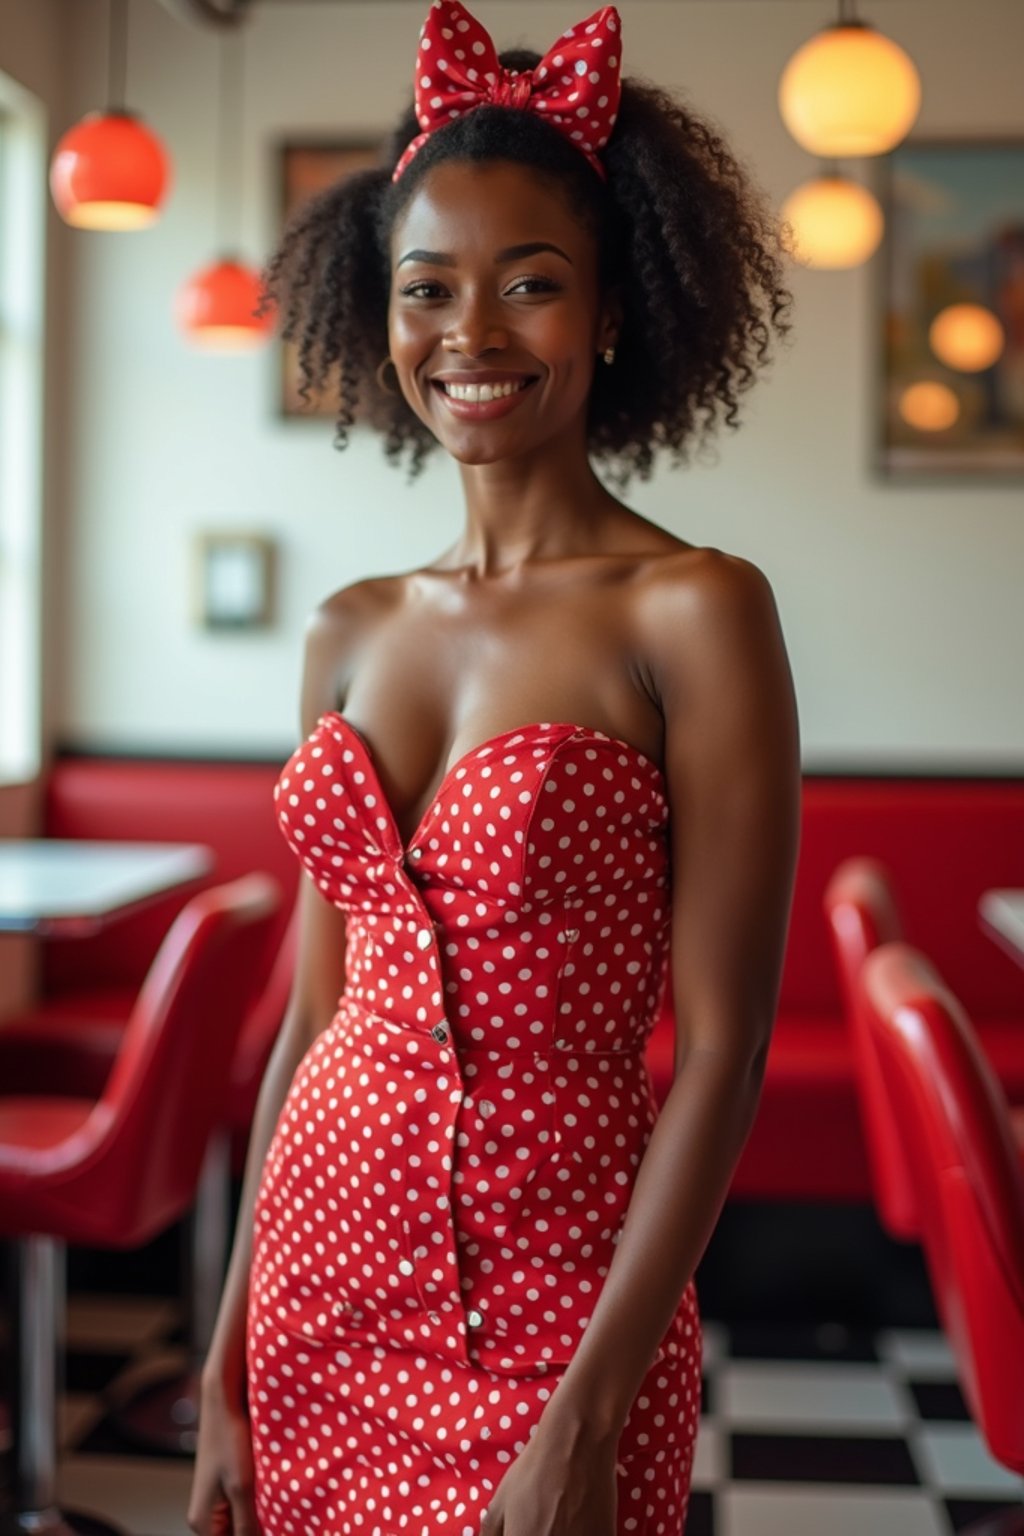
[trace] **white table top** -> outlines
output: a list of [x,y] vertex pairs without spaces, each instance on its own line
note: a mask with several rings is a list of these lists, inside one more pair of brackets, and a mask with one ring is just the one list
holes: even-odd
[[73,937],[90,934],[127,910],[208,873],[213,868],[213,852],[203,845],[194,844],[76,839],[1,839],[0,844],[0,932],[32,932],[47,936]]
[[1020,963],[1024,966],[1024,889],[1004,888],[994,888],[983,892],[979,899],[978,910],[982,925],[990,935]]

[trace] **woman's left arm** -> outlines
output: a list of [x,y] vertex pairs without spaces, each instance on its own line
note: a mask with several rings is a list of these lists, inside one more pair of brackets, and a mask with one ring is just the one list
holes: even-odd
[[613,1446],[715,1226],[756,1113],[778,1000],[799,842],[801,783],[799,730],[793,683],[772,589],[758,566],[712,548],[671,560],[644,599],[644,633],[651,674],[664,713],[666,770],[671,816],[671,975],[676,1026],[675,1076],[645,1151],[612,1262],[579,1346],[537,1425],[537,1433],[587,1445]]

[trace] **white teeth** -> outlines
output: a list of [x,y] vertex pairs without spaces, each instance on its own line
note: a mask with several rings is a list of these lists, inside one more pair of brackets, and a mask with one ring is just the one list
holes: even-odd
[[505,397],[524,388],[529,380],[524,380],[480,384],[460,384],[442,381],[442,387],[445,393],[454,398],[467,401],[482,402]]

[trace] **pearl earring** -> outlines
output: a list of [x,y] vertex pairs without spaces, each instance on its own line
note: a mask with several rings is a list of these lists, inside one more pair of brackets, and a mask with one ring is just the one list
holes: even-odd
[[603,353],[603,359],[606,365],[611,365],[614,361],[615,353],[615,349],[613,345],[608,346]]

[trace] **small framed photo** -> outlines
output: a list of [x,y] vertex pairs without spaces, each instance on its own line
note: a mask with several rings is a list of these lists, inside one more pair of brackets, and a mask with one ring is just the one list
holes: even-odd
[[1024,138],[976,139],[910,139],[881,159],[876,172],[886,231],[878,271],[877,343],[879,363],[876,408],[876,470],[888,480],[951,478],[991,483],[1024,478]]
[[196,536],[195,550],[194,617],[206,629],[236,631],[268,626],[273,620],[275,541],[262,535],[232,530],[221,532],[204,532]]
[[[378,163],[381,148],[379,140],[291,140],[281,143],[279,151],[279,225],[282,233],[290,217],[311,197],[354,172],[369,168]],[[276,343],[280,355],[278,374],[278,415],[284,419],[306,418],[319,419],[336,418],[340,406],[337,365],[332,370],[327,387],[320,391],[311,391],[308,404],[299,395],[301,379],[298,363],[298,344],[295,340],[284,341],[279,338]]]

